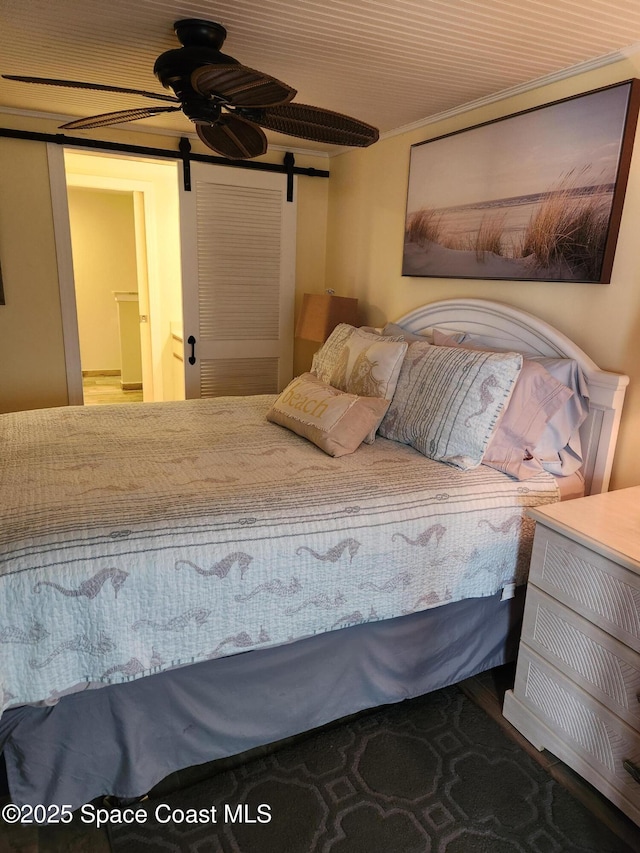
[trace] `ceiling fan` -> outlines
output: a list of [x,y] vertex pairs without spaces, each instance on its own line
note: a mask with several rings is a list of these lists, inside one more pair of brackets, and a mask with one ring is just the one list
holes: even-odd
[[220,52],[228,31],[220,24],[198,19],[184,19],[174,23],[174,30],[182,46],[163,53],[155,61],[154,72],[164,87],[173,91],[174,96],[115,86],[17,75],[1,75],[6,78],[23,82],[137,95],[166,102],[164,106],[145,106],[97,115],[60,125],[62,129],[89,129],[142,119],[164,113],[182,111],[195,125],[197,134],[204,144],[225,157],[239,159],[256,157],[267,152],[267,139],[262,128],[323,143],[365,147],[375,142],[379,135],[377,129],[349,116],[308,105],[291,103],[297,93],[295,89],[269,75],[240,64],[236,59]]

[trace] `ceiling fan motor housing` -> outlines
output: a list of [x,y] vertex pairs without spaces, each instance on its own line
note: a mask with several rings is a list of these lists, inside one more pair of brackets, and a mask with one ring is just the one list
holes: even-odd
[[174,22],[174,30],[179,40],[182,45],[197,45],[209,47],[215,50],[219,50],[226,39],[227,33],[226,29],[220,24],[211,21],[200,19],[182,19]]
[[[202,95],[194,90],[190,82],[192,73],[197,69],[207,65],[239,65],[238,60],[219,51],[226,37],[226,29],[219,24],[199,19],[184,19],[174,23],[174,29],[183,46],[162,53],[157,59],[154,65],[154,73],[165,88],[170,88],[183,103],[188,117],[196,120],[189,112],[197,112],[198,106],[203,104],[204,100]],[[214,120],[218,116],[212,117],[201,120]],[[217,106],[217,116],[221,112]]]

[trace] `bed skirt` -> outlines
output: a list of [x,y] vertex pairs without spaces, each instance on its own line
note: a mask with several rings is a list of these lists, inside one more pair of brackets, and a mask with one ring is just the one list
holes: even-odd
[[65,696],[54,707],[19,707],[5,712],[0,720],[0,745],[4,753],[10,796],[15,804],[68,804],[74,809],[107,793],[122,798],[140,797],[166,776],[180,769],[237,754],[326,724],[359,711],[418,696],[460,681],[482,671],[516,659],[525,590],[522,586],[511,600],[501,601],[499,596],[465,600],[394,619],[352,626],[265,650],[253,651],[179,668],[136,680]]

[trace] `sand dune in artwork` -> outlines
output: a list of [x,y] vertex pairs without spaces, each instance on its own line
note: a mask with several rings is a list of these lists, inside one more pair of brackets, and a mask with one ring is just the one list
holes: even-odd
[[540,267],[534,254],[520,258],[507,258],[491,252],[478,253],[472,250],[449,249],[436,243],[429,243],[422,247],[408,241],[404,248],[403,274],[410,276],[425,276],[467,278],[525,279],[581,281],[579,273],[571,270],[565,262],[560,261],[548,267]]
[[570,172],[544,193],[439,209],[424,207],[412,212],[407,218],[403,267],[403,274],[449,277],[563,280],[572,281],[599,280],[604,254],[613,197],[613,185],[581,185],[583,170],[577,174]]

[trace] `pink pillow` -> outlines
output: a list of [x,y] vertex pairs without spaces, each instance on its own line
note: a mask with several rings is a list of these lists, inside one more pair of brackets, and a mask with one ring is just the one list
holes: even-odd
[[[482,463],[506,473],[520,480],[529,479],[544,469],[541,462],[532,454],[548,422],[573,395],[573,391],[553,377],[541,364],[525,358],[507,406],[503,412],[483,457]],[[472,344],[458,343],[453,337],[434,330],[434,344],[440,346],[455,346],[470,349],[489,349]]]

